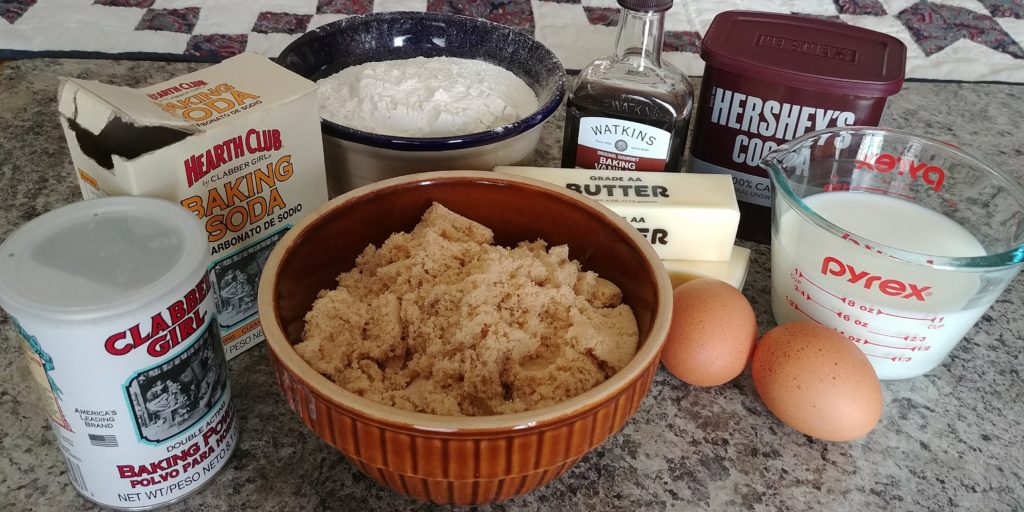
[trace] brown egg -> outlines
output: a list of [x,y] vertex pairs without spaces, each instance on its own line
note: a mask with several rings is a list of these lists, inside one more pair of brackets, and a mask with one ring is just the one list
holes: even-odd
[[758,342],[752,359],[751,370],[756,391],[769,410],[784,423],[805,434],[828,441],[849,441],[865,435],[878,423],[882,410],[882,397],[880,383],[867,358],[856,345],[837,332],[814,322],[804,321],[781,325],[765,333]]
[[756,318],[751,305],[741,293],[729,284],[714,279],[700,278],[682,284],[674,290],[672,323],[662,352],[661,359],[666,368],[680,380],[696,386],[716,386],[732,380],[742,372],[750,358],[757,332]]

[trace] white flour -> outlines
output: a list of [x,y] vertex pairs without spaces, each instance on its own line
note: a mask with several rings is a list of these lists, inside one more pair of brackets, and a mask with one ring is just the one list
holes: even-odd
[[427,58],[419,57],[415,59],[374,62],[350,67],[318,81],[321,113],[327,119],[351,128],[386,135],[416,137],[437,137],[468,134],[494,129],[514,122],[536,111],[538,107],[537,97],[528,85],[508,70],[482,61],[445,57]]

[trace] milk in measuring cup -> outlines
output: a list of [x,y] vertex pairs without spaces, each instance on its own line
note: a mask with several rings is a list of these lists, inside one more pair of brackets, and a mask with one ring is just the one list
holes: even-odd
[[839,238],[805,221],[793,210],[783,211],[772,239],[772,296],[773,310],[778,323],[811,319],[837,330],[857,344],[867,356],[881,379],[902,379],[923,374],[940,362],[987,309],[988,304],[967,304],[980,285],[979,275],[968,272],[941,271],[899,261],[858,240],[869,240],[911,252],[945,256],[974,256],[986,254],[981,244],[959,224],[940,213],[898,198],[877,194],[844,191],[821,193],[803,198],[806,204],[824,218],[852,234]]

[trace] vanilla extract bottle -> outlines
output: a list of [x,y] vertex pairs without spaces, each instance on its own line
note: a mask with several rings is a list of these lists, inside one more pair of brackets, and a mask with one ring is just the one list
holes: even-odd
[[674,0],[618,0],[621,10],[614,54],[595,61],[581,71],[569,91],[563,142],[562,167],[611,170],[680,172],[693,102],[693,87],[686,75],[672,65],[661,61],[665,12],[671,8]]

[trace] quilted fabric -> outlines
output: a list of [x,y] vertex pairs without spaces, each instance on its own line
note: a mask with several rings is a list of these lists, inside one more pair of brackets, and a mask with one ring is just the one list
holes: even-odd
[[[105,57],[217,61],[246,50],[273,57],[298,35],[324,24],[353,15],[402,10],[454,13],[483,18],[525,31],[553,49],[568,69],[577,69],[611,50],[619,13],[615,0],[258,0],[244,1],[186,0],[0,0],[0,59],[38,56]],[[908,78],[977,81],[1024,82],[1024,49],[1018,41],[1024,39],[1024,0],[691,0],[679,2],[666,15],[665,58],[693,76],[701,75],[703,63],[697,55],[701,37],[716,14],[724,10],[741,9],[819,16],[888,33],[908,44]]]

